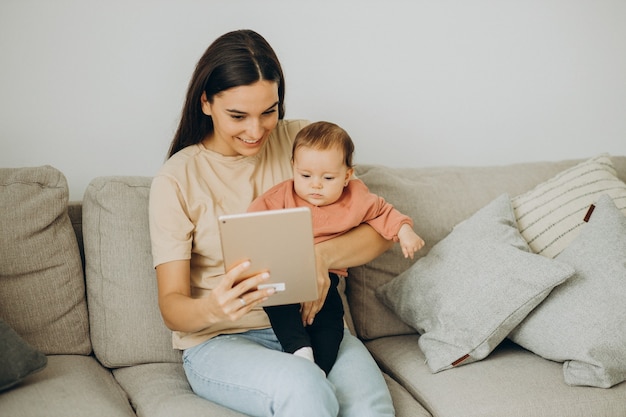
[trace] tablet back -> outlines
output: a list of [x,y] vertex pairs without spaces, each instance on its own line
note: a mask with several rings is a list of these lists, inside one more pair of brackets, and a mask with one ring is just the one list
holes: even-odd
[[251,261],[250,275],[266,270],[270,271],[270,278],[268,282],[276,288],[277,292],[260,305],[265,306],[295,303],[314,300],[318,298],[311,211],[305,207],[227,215],[219,216],[219,225],[222,248],[226,270],[230,270],[233,266],[247,259]]

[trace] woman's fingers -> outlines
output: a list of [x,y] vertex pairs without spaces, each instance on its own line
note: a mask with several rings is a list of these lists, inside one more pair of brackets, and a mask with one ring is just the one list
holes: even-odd
[[303,303],[301,311],[302,320],[304,325],[310,325],[313,323],[315,316],[322,308],[327,296],[330,285],[330,280],[327,272],[318,276],[318,299],[313,301]]
[[269,279],[269,273],[263,272],[248,277],[244,276],[250,267],[250,261],[244,261],[230,269],[223,277],[219,284],[212,291],[212,295],[221,309],[221,316],[232,321],[236,321],[252,309],[272,295],[276,291],[273,287],[258,289],[258,286]]
[[248,311],[255,307],[260,303],[266,300],[275,293],[275,288],[270,286],[266,288],[258,289],[259,284],[269,279],[269,274],[265,272],[264,273],[248,278],[237,285],[233,290],[236,297],[236,300],[239,304],[239,309],[244,309]]

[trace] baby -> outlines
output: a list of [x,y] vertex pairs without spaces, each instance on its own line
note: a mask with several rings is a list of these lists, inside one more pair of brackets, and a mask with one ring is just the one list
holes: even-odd
[[[346,232],[362,223],[367,223],[385,238],[399,242],[405,257],[413,258],[414,253],[423,247],[424,241],[414,232],[412,219],[398,211],[381,197],[371,193],[362,181],[352,178],[354,170],[352,162],[354,144],[345,130],[335,124],[327,122],[317,122],[307,126],[298,133],[294,141],[292,153],[293,179],[278,184],[253,201],[248,211],[257,211],[307,206],[311,209],[315,244]],[[347,270],[329,270],[331,284],[324,305],[315,317],[313,324],[303,327],[299,304],[264,307],[275,333],[284,351],[312,360],[328,375],[336,359],[344,331],[343,306],[337,287],[340,276],[347,276]]]

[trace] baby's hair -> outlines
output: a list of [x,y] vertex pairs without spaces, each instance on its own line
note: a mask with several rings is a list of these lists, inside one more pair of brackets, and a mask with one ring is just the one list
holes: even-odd
[[347,167],[353,168],[353,162],[354,144],[348,133],[344,129],[333,123],[324,121],[320,121],[308,125],[299,131],[295,138],[292,150],[292,161],[296,150],[301,147],[305,147],[320,150],[325,150],[335,148],[343,152],[344,156],[344,162]]

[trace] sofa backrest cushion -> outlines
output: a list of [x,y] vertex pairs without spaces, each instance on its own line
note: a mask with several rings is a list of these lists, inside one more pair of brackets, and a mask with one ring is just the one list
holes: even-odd
[[180,361],[180,353],[172,348],[171,333],[163,323],[158,307],[156,274],[152,264],[151,246],[148,222],[148,200],[151,178],[134,176],[130,177],[101,177],[93,179],[86,190],[83,201],[83,237],[88,301],[93,349],[100,362],[111,368],[147,363]]
[[46,354],[91,354],[91,348],[83,271],[77,242],[67,211],[69,193],[66,179],[61,172],[50,166],[0,169],[0,317],[25,340],[38,350]]
[[[473,214],[498,196],[504,193],[515,196],[529,190],[560,172],[577,164],[583,160],[522,163],[502,166],[474,167],[394,168],[372,165],[357,166],[356,175],[363,180],[372,192],[380,195],[402,212],[413,218],[416,231],[427,243],[412,261],[405,260],[398,245],[364,266],[349,269],[346,292],[356,332],[362,339],[374,339],[379,337],[415,333],[413,329],[403,322],[376,298],[374,290],[407,269],[414,262],[426,254],[438,242],[450,233],[453,227]],[[626,156],[611,157],[620,178],[626,179]]]

